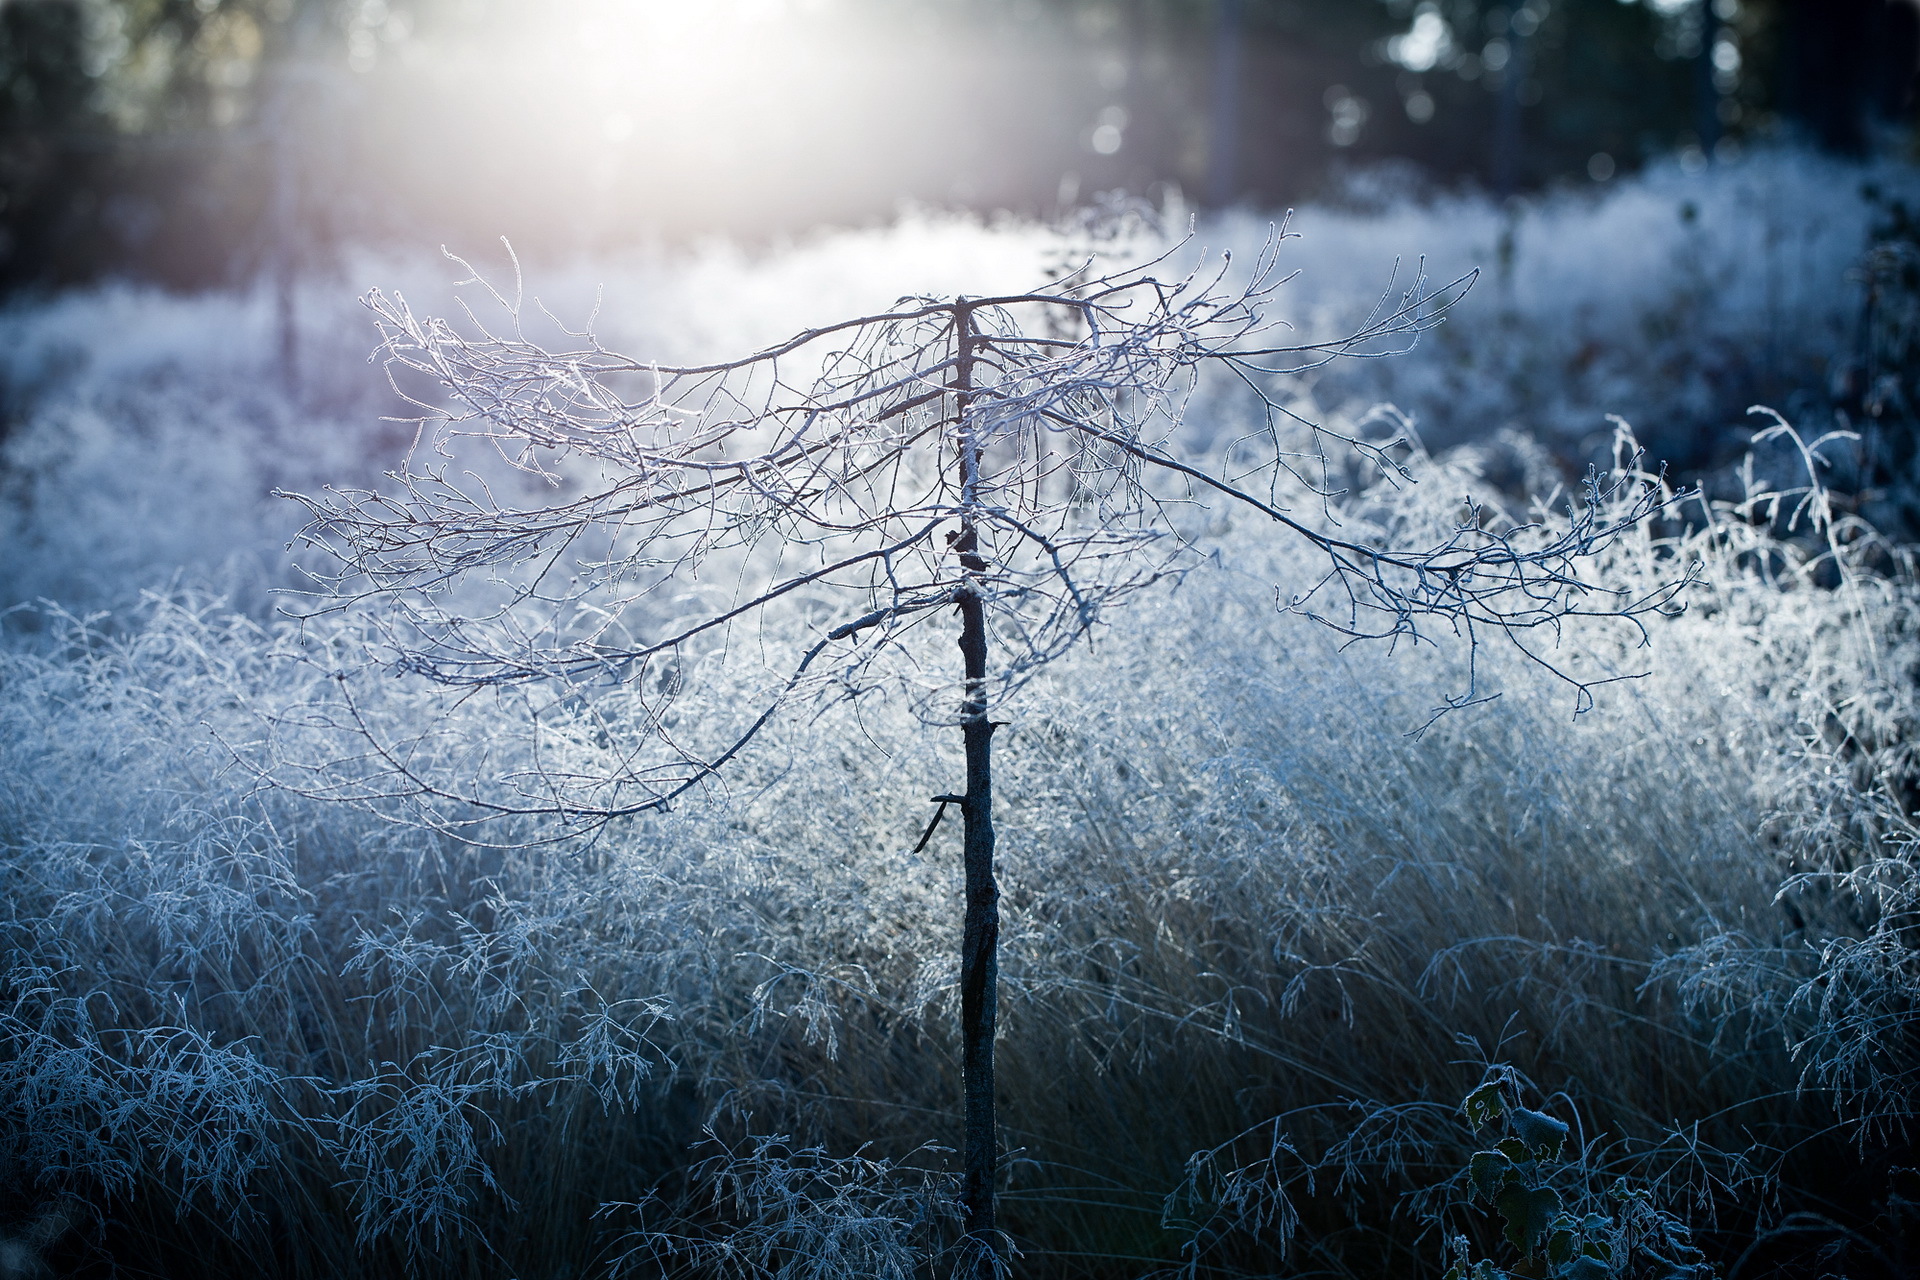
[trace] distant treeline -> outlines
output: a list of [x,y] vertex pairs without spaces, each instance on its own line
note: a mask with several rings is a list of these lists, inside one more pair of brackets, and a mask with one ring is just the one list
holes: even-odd
[[832,0],[727,0],[650,6],[581,0],[8,0],[0,11],[0,289],[52,286],[117,275],[191,287],[313,268],[344,243],[474,243],[506,232],[526,247],[562,253],[713,233],[755,237],[888,217],[904,202],[1044,214],[1101,191],[1180,192],[1199,205],[1292,203],[1388,161],[1438,182],[1512,193],[1607,180],[1661,154],[1704,165],[1783,132],[1847,154],[1905,143],[1920,36],[1915,0]]

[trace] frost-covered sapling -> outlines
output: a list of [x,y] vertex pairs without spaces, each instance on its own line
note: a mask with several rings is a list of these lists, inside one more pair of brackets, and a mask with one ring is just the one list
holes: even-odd
[[[411,797],[423,821],[451,830],[493,818],[560,816],[574,832],[665,807],[715,776],[787,704],[856,695],[890,679],[913,687],[926,722],[958,727],[965,745],[965,789],[940,794],[923,846],[949,804],[962,813],[966,909],[960,969],[964,1100],[963,1209],[983,1266],[997,1265],[993,1056],[998,928],[991,761],[996,711],[1031,674],[1087,636],[1108,608],[1201,562],[1196,526],[1211,513],[1238,509],[1309,543],[1322,557],[1318,579],[1289,592],[1291,605],[1356,637],[1419,639],[1431,621],[1471,646],[1495,634],[1539,657],[1572,616],[1634,617],[1666,606],[1680,583],[1632,596],[1595,582],[1596,555],[1662,507],[1662,490],[1639,475],[1599,482],[1552,527],[1514,523],[1469,503],[1434,536],[1361,533],[1414,523],[1342,518],[1343,476],[1356,465],[1376,479],[1368,502],[1392,506],[1412,478],[1403,444],[1338,433],[1292,416],[1276,389],[1281,378],[1344,356],[1381,355],[1438,322],[1471,281],[1389,290],[1362,329],[1330,344],[1286,345],[1272,316],[1280,236],[1240,275],[1226,262],[1179,271],[1172,256],[1100,275],[1090,266],[1027,294],[904,299],[889,309],[820,326],[738,359],[674,367],[615,354],[586,332],[557,352],[525,335],[520,297],[486,291],[505,319],[500,327],[417,316],[401,297],[369,294],[397,389],[414,391],[421,440],[386,492],[355,490],[299,498],[313,515],[304,537],[337,557],[327,609],[369,604],[385,662],[455,688],[551,690],[528,710],[535,734],[520,755],[451,766],[422,738],[391,742],[360,721],[379,780],[325,774],[315,788],[361,799]],[[1253,426],[1227,442],[1197,447],[1185,411],[1203,375],[1248,392]],[[930,676],[913,632],[951,610],[958,616],[958,678]],[[749,699],[736,678],[713,705],[712,681],[785,648],[786,664]],[[519,501],[500,462],[559,496]]]

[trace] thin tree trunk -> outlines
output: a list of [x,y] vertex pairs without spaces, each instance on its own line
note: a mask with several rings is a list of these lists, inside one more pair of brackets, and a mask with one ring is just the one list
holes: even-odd
[[[998,1246],[994,1203],[997,1162],[994,1063],[997,987],[998,893],[994,875],[991,775],[991,742],[994,726],[988,718],[986,683],[987,643],[983,600],[977,579],[988,567],[978,552],[977,528],[968,513],[953,544],[966,579],[958,595],[965,681],[962,720],[966,760],[963,855],[966,901],[961,963],[964,1130],[962,1194],[967,1234],[978,1249],[978,1275],[991,1278]],[[957,364],[955,387],[962,509],[969,512],[978,489],[980,458],[964,423],[971,399],[974,333],[971,309],[963,304],[955,309]]]

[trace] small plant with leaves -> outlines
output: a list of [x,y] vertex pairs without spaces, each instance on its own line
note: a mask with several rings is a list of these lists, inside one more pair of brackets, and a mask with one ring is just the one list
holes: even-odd
[[1619,1176],[1599,1195],[1587,1157],[1590,1143],[1572,1143],[1569,1123],[1519,1104],[1520,1082],[1512,1069],[1495,1068],[1495,1075],[1467,1095],[1461,1107],[1476,1134],[1494,1141],[1470,1155],[1464,1177],[1472,1202],[1488,1204],[1502,1220],[1501,1236],[1519,1260],[1503,1265],[1489,1258],[1477,1258],[1467,1236],[1455,1234],[1447,1242],[1452,1261],[1444,1280],[1504,1280],[1509,1276],[1536,1280],[1605,1280],[1609,1277],[1645,1276],[1671,1280],[1703,1279],[1714,1272],[1692,1243],[1686,1222],[1656,1205],[1650,1192]]

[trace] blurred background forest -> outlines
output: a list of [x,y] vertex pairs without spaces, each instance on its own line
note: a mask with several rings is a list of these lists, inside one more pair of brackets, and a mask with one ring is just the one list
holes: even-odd
[[489,242],[504,232],[525,251],[568,254],[710,234],[756,237],[888,220],[905,204],[1046,216],[1097,191],[1181,192],[1192,205],[1281,207],[1326,195],[1357,169],[1501,195],[1614,180],[1663,155],[1701,166],[1767,139],[1794,138],[1854,157],[1886,145],[1912,115],[1920,10],[1905,0],[765,0],[687,4],[568,0],[11,0],[0,7],[0,282],[12,289],[123,277],[196,288],[325,266],[340,244]]

